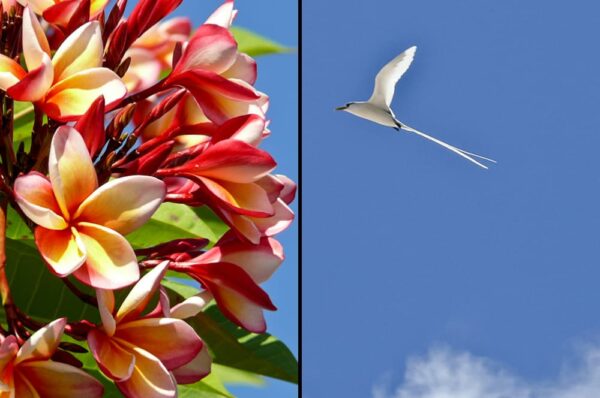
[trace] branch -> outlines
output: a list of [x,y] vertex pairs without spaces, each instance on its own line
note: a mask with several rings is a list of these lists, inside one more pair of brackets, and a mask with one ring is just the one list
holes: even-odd
[[72,282],[66,277],[61,279],[63,282],[69,289],[72,293],[76,295],[79,299],[88,304],[95,307],[99,307],[98,306],[97,298],[82,291]]

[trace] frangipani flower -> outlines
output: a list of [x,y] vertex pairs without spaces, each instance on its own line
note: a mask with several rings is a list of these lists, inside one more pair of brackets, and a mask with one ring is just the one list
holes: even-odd
[[[167,97],[159,103],[158,108],[168,105],[169,109],[157,109],[164,113],[150,123],[145,124],[141,129],[140,134],[141,138],[145,141],[161,136],[168,136],[177,129],[188,129],[192,126],[201,125],[205,125],[211,122],[204,114],[192,95],[181,88],[179,91]],[[171,99],[176,97],[177,95],[179,98],[174,104]]]
[[155,109],[159,109],[164,103],[172,106],[155,120],[145,125],[140,127],[140,136],[146,142],[152,139],[167,140],[174,139],[177,144],[173,150],[177,151],[207,142],[214,143],[231,138],[246,142],[251,145],[256,146],[268,135],[267,122],[263,117],[256,114],[247,114],[232,118],[219,125],[208,120],[192,95],[186,91],[175,105],[171,105],[170,101],[177,93],[164,99]]
[[[268,296],[258,285],[269,279],[283,261],[283,249],[279,242],[270,238],[263,238],[256,246],[233,239],[219,242],[215,247],[195,258],[174,265],[173,269],[180,272],[184,272],[200,282],[208,290],[202,293],[202,301],[195,298],[185,301],[186,312],[191,312],[194,305],[198,306],[197,311],[201,309],[205,302],[214,297],[219,307],[226,316],[239,325],[254,333],[262,333],[267,329],[263,314],[263,309],[272,310],[276,309]],[[173,314],[180,314],[176,310],[183,306],[173,308]]]
[[114,72],[102,66],[104,47],[99,23],[95,21],[84,24],[65,39],[52,58],[48,41],[37,18],[30,9],[26,8],[23,15],[23,52],[28,72],[12,59],[0,54],[0,89],[7,91],[8,95],[19,101],[30,101],[38,104],[50,118],[61,121],[70,121],[85,113],[93,102],[100,96],[104,96],[106,105],[109,109],[128,93],[124,84]]
[[66,324],[66,319],[62,318],[54,321],[37,331],[19,348],[15,336],[0,337],[0,398],[34,398],[38,397],[51,398],[78,398],[82,397],[91,398],[101,397],[103,393],[103,387],[96,379],[76,367],[60,362],[49,360],[57,349]]
[[233,139],[227,139],[210,146],[194,159],[180,167],[161,170],[156,175],[185,177],[197,183],[200,190],[207,196],[214,207],[240,214],[259,217],[268,217],[274,214],[274,210],[266,190],[257,183],[262,178],[268,174],[277,165],[272,157],[266,152],[239,140]]
[[[240,238],[248,240],[249,242],[256,243],[263,237],[269,237],[277,234],[288,228],[294,219],[294,214],[288,205],[295,199],[296,184],[286,176],[280,175],[268,175],[259,182],[266,190],[270,192],[271,199],[276,198],[271,203],[275,213],[269,217],[255,217],[236,213],[223,209],[219,209],[220,214],[226,222],[230,225]],[[281,184],[278,188],[277,184]]]
[[102,326],[88,333],[88,344],[101,370],[109,377],[114,380],[116,385],[125,396],[151,398],[176,397],[178,386],[169,371],[181,368],[182,380],[187,376],[188,380],[197,379],[192,375],[201,373],[200,377],[207,373],[207,369],[197,368],[193,371],[189,366],[206,366],[206,353],[198,359],[204,345],[193,328],[180,319],[164,317],[139,317],[158,288],[167,268],[168,262],[163,262],[139,280],[125,299],[115,315],[113,291],[98,290],[97,295],[102,322]]
[[150,52],[156,60],[160,62],[162,68],[170,68],[172,62],[173,52],[177,43],[187,41],[192,31],[192,27],[189,18],[183,17],[176,17],[164,22],[156,24],[147,31],[132,44],[132,49],[141,49]]
[[189,90],[209,119],[214,122],[220,124],[233,117],[251,113],[265,112],[269,100],[265,95],[255,90],[252,86],[256,79],[256,63],[250,56],[237,52],[237,44],[233,36],[229,31],[225,21],[231,21],[233,17],[233,2],[225,2],[209,20],[198,29],[187,44],[171,75],[167,79],[166,84],[182,86]]
[[56,132],[52,140],[49,158],[49,179],[35,171],[17,178],[15,185],[16,201],[27,216],[39,226],[35,230],[35,240],[42,256],[53,272],[61,277],[72,274],[84,283],[101,289],[117,289],[131,284],[139,279],[139,269],[135,253],[123,235],[140,227],[148,220],[163,201],[165,193],[164,183],[156,178],[147,176],[133,176],[117,178],[99,187],[95,170],[84,141],[78,131],[71,127],[62,126]]

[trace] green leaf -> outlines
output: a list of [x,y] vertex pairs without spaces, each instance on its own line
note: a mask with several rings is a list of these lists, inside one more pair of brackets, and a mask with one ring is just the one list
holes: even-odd
[[9,205],[7,215],[7,225],[6,236],[9,238],[14,240],[31,241],[30,243],[33,244],[33,234],[29,228],[23,220],[15,210]]
[[128,235],[127,238],[132,245],[137,248],[148,247],[167,242],[174,239],[189,238],[204,238],[208,239],[213,243],[217,241],[223,233],[223,229],[227,227],[220,221],[214,223],[212,219],[207,222],[202,218],[202,213],[197,213],[187,205],[171,203],[163,203],[150,220],[141,228]]
[[14,104],[13,138],[16,147],[20,142],[25,141],[25,142],[30,141],[34,122],[34,112],[32,103],[28,102],[19,102],[15,101]]
[[[268,333],[260,334],[251,333],[229,321],[219,310],[213,302],[195,317],[187,320],[207,344],[212,354],[214,363],[225,365],[237,369],[294,383],[298,383],[298,364],[296,359],[284,343]],[[180,302],[183,297],[188,297],[198,292],[198,290],[175,281],[171,280],[161,282],[171,293],[171,303]]]
[[211,372],[218,375],[220,380],[225,384],[234,385],[243,385],[259,387],[265,385],[265,379],[259,375],[249,372],[214,363],[213,362]]
[[99,322],[98,310],[94,307],[84,303],[69,290],[60,279],[52,274],[41,258],[36,248],[17,240],[7,239],[6,244],[7,266],[7,276],[15,304],[25,313],[40,321],[49,322],[60,317],[66,316],[70,321],[86,319],[93,322]]
[[178,385],[179,398],[194,398],[198,397],[205,398],[220,398],[224,397],[229,398],[235,398],[227,389],[223,384],[223,383],[220,379],[218,374],[214,372],[214,367],[210,374],[198,382],[193,384],[185,385]]
[[272,54],[285,53],[289,53],[293,51],[293,49],[282,45],[246,29],[235,26],[230,29],[238,43],[238,47],[239,51],[247,54],[253,57]]

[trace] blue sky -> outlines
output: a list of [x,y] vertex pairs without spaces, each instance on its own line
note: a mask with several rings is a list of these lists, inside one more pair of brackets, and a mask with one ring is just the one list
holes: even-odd
[[[600,390],[600,372],[590,364],[600,340],[600,319],[597,315],[600,273],[600,176],[598,166],[600,143],[600,26],[598,22],[600,4],[589,0],[580,2],[445,0],[360,2],[304,0],[303,7],[303,394],[305,398],[333,397],[415,398],[440,396],[415,393],[420,388],[415,377],[419,369],[440,373],[462,361],[484,373],[462,373],[470,381],[483,374],[491,381],[477,398],[498,397],[499,388],[522,388],[522,397],[544,396],[538,385],[552,386],[558,398],[575,387],[568,375],[586,374],[591,384],[589,398]],[[332,109],[349,101],[369,98],[375,74],[385,63],[411,45],[418,45],[415,61],[398,85],[392,107],[398,119],[461,148],[497,159],[499,163],[486,171],[423,139],[374,124]],[[499,374],[508,378],[498,384]]]
[[[272,134],[261,146],[270,152],[278,163],[277,173],[285,174],[294,180],[298,180],[298,158],[297,154],[298,118],[297,114],[298,102],[297,78],[298,72],[298,57],[293,54],[258,57],[258,79],[255,87],[269,95],[271,100],[268,115],[271,121],[270,128]],[[263,286],[277,307],[278,311],[266,314],[268,331],[285,342],[294,354],[298,355],[298,253],[297,223],[276,238],[284,245],[286,260],[272,278]],[[238,0],[234,3],[239,11],[235,24],[251,30],[287,46],[298,48],[297,32],[298,27],[297,3],[293,1],[264,0],[257,2],[246,0]],[[238,396],[245,398],[280,398],[297,396],[297,386],[287,383],[269,379],[264,388],[231,387],[231,391]],[[212,0],[208,1],[184,0],[181,6],[173,14],[191,18],[195,27],[199,26],[222,1]],[[296,202],[291,207],[296,210]]]

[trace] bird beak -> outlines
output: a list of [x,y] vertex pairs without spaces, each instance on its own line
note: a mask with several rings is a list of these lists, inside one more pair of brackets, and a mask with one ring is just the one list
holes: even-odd
[[346,106],[339,106],[341,107],[336,107],[335,109],[336,111],[343,110],[347,108]]

